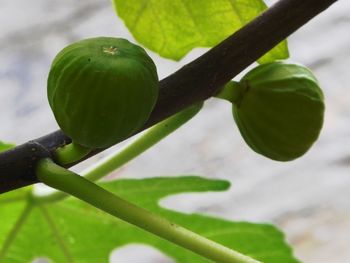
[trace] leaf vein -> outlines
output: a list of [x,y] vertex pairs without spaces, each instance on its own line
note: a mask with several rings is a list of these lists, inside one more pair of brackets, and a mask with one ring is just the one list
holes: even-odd
[[7,236],[6,238],[3,246],[1,250],[0,248],[0,262],[3,260],[12,244],[17,236],[21,228],[25,222],[30,213],[32,208],[32,204],[29,203],[24,209],[22,213],[20,215],[17,221],[11,230],[11,231]]
[[40,211],[41,211],[49,226],[50,227],[53,234],[62,250],[62,251],[66,258],[68,262],[73,263],[74,261],[72,256],[70,253],[68,248],[64,242],[64,240],[62,236],[61,236],[57,227],[49,212],[43,205],[39,205]]

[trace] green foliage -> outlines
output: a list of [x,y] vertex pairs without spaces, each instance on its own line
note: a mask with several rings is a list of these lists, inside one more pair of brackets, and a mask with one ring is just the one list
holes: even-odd
[[2,152],[10,149],[16,146],[13,144],[7,143],[0,141],[0,152]]
[[[106,262],[111,252],[114,248],[134,243],[140,243],[153,246],[180,263],[187,262],[196,263],[208,261],[190,252],[119,220],[77,200],[72,198],[57,202],[38,200],[33,199],[30,194],[31,188],[14,191],[0,196],[0,212],[1,216],[0,239],[0,263],[21,263],[28,262],[39,256],[50,258],[56,263],[73,262]],[[198,214],[185,214],[169,210],[159,206],[159,200],[170,195],[187,192],[223,191],[229,187],[229,182],[218,180],[212,180],[191,176],[174,178],[155,178],[138,180],[134,179],[121,180],[100,184],[106,189],[117,194],[123,198],[170,219],[175,222],[207,237],[266,263],[294,263],[298,262],[292,255],[289,247],[285,244],[283,235],[275,227],[265,224],[255,224],[244,222],[234,222]]]
[[[184,0],[161,0],[157,1],[145,0],[126,1],[124,0],[113,0],[117,13],[124,21],[126,25],[137,41],[146,47],[164,57],[176,60],[179,60],[195,47],[210,47],[214,46],[250,21],[267,8],[263,1],[259,0],[217,0],[213,1],[205,0],[188,1]],[[272,62],[278,59],[284,59],[288,57],[288,50],[286,42],[283,42],[259,60],[262,63]]]

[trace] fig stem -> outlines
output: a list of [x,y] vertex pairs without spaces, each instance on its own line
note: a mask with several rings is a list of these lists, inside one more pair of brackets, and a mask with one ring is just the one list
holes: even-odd
[[217,98],[218,98],[226,100],[238,106],[243,97],[246,87],[239,82],[234,81],[230,81],[214,96]]
[[62,165],[66,165],[78,161],[85,156],[90,153],[92,149],[82,146],[74,142],[72,142],[72,143],[56,149],[55,154],[55,160],[58,164]]
[[[107,175],[117,169],[144,152],[176,130],[191,119],[201,110],[203,103],[197,103],[178,113],[150,128],[123,149],[109,156],[102,161],[98,162],[87,171],[81,174],[89,180],[96,181]],[[39,199],[42,201],[58,201],[68,196],[64,193],[60,192],[54,192],[45,196],[33,196],[34,199]]]
[[113,155],[94,166],[85,173],[85,177],[90,180],[95,181],[114,171],[116,169],[120,167],[136,157],[182,126],[184,124],[194,117],[201,109],[203,105],[202,101],[201,103],[197,103],[178,113],[161,122],[148,130],[142,135],[129,145],[127,146],[119,152]]
[[105,212],[169,241],[215,262],[228,263],[256,263],[260,262],[208,239],[189,230],[175,224],[160,216],[135,205],[117,196],[73,172],[57,165],[50,159],[41,159],[36,169],[36,173],[39,180],[49,186],[74,196]]

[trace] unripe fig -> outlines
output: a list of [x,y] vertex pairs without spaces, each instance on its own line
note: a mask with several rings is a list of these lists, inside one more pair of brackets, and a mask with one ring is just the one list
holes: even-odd
[[258,66],[246,74],[239,83],[235,95],[239,94],[238,98],[233,106],[233,116],[244,139],[249,146],[256,152],[274,160],[283,161],[290,161],[303,155],[312,145],[317,139],[323,124],[324,112],[325,107],[323,94],[316,79],[310,70],[301,65],[276,62]]
[[158,78],[155,64],[147,54],[144,49],[124,39],[105,37],[98,37],[84,40],[74,43],[66,47],[57,55],[52,64],[48,79],[48,100],[60,128],[76,143],[89,148],[102,148],[111,146],[123,140],[138,130],[148,119],[158,97]]

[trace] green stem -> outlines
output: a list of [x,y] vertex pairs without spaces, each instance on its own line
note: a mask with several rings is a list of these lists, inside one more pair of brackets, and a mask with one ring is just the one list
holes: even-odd
[[70,194],[110,214],[118,218],[143,229],[202,256],[215,262],[226,263],[259,263],[255,260],[208,239],[189,230],[175,224],[157,215],[124,200],[82,177],[57,165],[49,159],[44,159],[39,162],[36,170],[38,179],[49,186]]
[[218,98],[226,100],[234,104],[239,104],[244,94],[246,87],[239,82],[231,81],[225,85],[215,97]]
[[[146,132],[129,145],[120,151],[110,156],[101,162],[98,163],[83,175],[91,181],[96,181],[117,169],[142,153],[176,130],[196,115],[202,107],[203,103],[198,103],[170,117],[147,130]],[[49,201],[56,201],[66,197],[66,194],[60,192],[56,192],[49,195],[34,198]]]
[[73,143],[68,144],[63,147],[56,149],[55,155],[55,159],[58,164],[63,165],[69,164],[75,162],[79,160],[85,156],[90,152],[91,152],[91,149],[72,142]]
[[203,105],[203,103],[198,103],[172,116],[156,125],[145,132],[142,136],[137,139],[132,143],[116,154],[111,156],[88,171],[84,176],[89,180],[96,181],[120,167],[136,157],[142,153],[176,130],[192,118],[199,112]]

